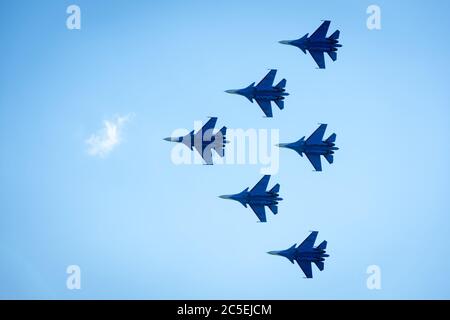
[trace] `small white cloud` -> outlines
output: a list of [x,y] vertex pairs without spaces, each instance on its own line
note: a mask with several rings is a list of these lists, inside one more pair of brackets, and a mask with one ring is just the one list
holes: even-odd
[[133,114],[129,114],[125,116],[117,116],[111,120],[105,120],[103,128],[98,131],[97,133],[93,134],[85,141],[88,147],[87,151],[89,155],[94,156],[105,157],[117,146],[121,143],[122,139],[122,130],[124,125],[131,120]]

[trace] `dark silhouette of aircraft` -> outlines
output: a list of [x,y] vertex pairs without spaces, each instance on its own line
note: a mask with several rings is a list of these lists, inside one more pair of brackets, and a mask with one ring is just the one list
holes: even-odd
[[289,95],[285,90],[286,83],[286,79],[282,79],[275,87],[273,85],[277,70],[273,69],[255,86],[254,82],[247,87],[242,89],[230,90],[224,91],[231,94],[237,94],[241,95],[245,97],[253,103],[254,98],[266,116],[267,117],[272,117],[272,109],[271,102],[274,101],[281,111],[284,107],[284,102],[285,96]]
[[330,25],[330,21],[324,21],[320,27],[308,38],[308,34],[299,39],[295,40],[283,40],[278,43],[295,46],[299,48],[306,54],[307,49],[321,70],[322,69],[325,69],[325,64],[324,53],[326,52],[334,62],[337,58],[337,52],[338,48],[343,46],[337,42],[339,42],[340,30],[335,31],[332,35],[327,38],[327,33]]
[[192,150],[195,148],[202,157],[207,165],[213,165],[212,156],[212,149],[222,158],[225,154],[224,146],[228,142],[225,137],[227,128],[225,126],[221,128],[218,132],[214,133],[213,132],[217,121],[217,117],[211,117],[207,123],[196,133],[194,135],[194,130],[185,136],[181,137],[170,137],[163,139],[171,142],[183,143]]
[[321,124],[317,130],[307,139],[303,137],[296,142],[290,143],[283,143],[276,145],[279,147],[292,149],[296,151],[299,155],[303,157],[303,153],[305,154],[313,166],[316,171],[322,171],[321,159],[320,156],[324,156],[327,161],[332,164],[334,160],[334,151],[340,149],[335,146],[336,134],[334,133],[328,138],[324,141],[322,141],[325,132],[328,124]]
[[280,184],[276,184],[270,191],[266,191],[271,175],[266,175],[248,192],[249,188],[247,188],[240,193],[232,195],[223,195],[218,197],[225,199],[231,199],[239,202],[245,207],[247,207],[247,203],[251,207],[260,221],[261,222],[266,222],[265,206],[268,206],[273,213],[276,214],[278,213],[278,201],[284,200],[279,197]]
[[320,271],[324,271],[324,262],[325,258],[330,256],[326,252],[327,241],[323,241],[319,246],[315,247],[314,246],[318,233],[317,231],[313,231],[297,248],[295,243],[293,246],[288,249],[279,251],[271,251],[267,253],[274,255],[282,256],[286,258],[292,263],[297,262],[300,267],[307,278],[313,278],[311,263],[315,263]]

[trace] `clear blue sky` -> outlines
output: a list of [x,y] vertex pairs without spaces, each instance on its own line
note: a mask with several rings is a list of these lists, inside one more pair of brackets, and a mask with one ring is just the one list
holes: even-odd
[[[0,232],[0,298],[274,298],[278,299],[343,298],[371,299],[392,298],[450,298],[449,221],[450,156],[449,63],[450,46],[448,42],[450,2],[444,1],[240,1],[9,1],[0,3]],[[234,128],[279,128],[281,140],[288,143],[312,132],[320,121],[329,124],[329,133],[336,132],[339,149],[333,166],[325,163],[323,173],[313,172],[307,160],[286,149],[281,152],[280,172],[271,179],[280,183],[283,200],[278,216],[268,215],[268,224],[257,224],[255,215],[238,204],[220,199],[216,195],[239,191],[259,181],[260,165],[210,166],[175,166],[170,159],[171,144],[162,140],[177,128],[191,128],[194,122],[213,115],[219,117],[219,124]],[[240,97],[227,95],[222,91],[259,81],[269,68],[279,68],[279,76],[287,78],[288,97],[284,111],[274,110],[274,119],[263,119],[257,106]],[[313,60],[298,50],[278,44],[278,40],[295,39],[315,29],[323,18],[332,20],[331,31],[340,28],[342,47],[334,64],[327,56],[327,70],[317,70]],[[314,279],[305,281],[299,267],[265,252],[285,248],[302,241],[310,230],[319,230],[319,241],[328,240],[330,256],[322,273],[314,269]],[[121,133],[124,141],[103,158],[87,153],[86,140],[102,127],[102,121],[132,114]],[[82,30],[72,32],[65,27],[67,5],[75,3],[82,9]],[[382,30],[370,32],[366,27],[366,6],[375,3],[382,9]],[[78,264],[82,271],[82,290],[66,290],[66,266]],[[379,264],[382,272],[382,290],[366,289],[366,267]]]

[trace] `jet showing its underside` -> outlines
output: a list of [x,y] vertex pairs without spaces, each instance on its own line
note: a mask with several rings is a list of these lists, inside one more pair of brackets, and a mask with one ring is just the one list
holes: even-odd
[[340,31],[336,30],[331,36],[327,37],[328,30],[331,22],[327,20],[323,22],[321,26],[308,38],[308,34],[299,39],[295,40],[284,40],[279,42],[282,44],[290,45],[300,48],[306,55],[306,51],[308,51],[320,69],[325,69],[325,64],[324,53],[326,52],[334,62],[337,60],[337,52],[338,48],[343,46],[339,42]]
[[207,123],[198,131],[194,135],[194,130],[188,134],[184,136],[180,137],[169,137],[164,139],[164,140],[172,142],[182,143],[191,149],[192,151],[194,147],[201,156],[207,165],[213,165],[212,154],[213,149],[220,157],[224,157],[225,153],[225,144],[229,142],[226,139],[226,133],[227,129],[224,125],[218,132],[214,133],[214,129],[217,121],[217,117],[211,117]]
[[287,258],[293,265],[295,260],[307,278],[313,278],[312,267],[312,262],[316,265],[320,271],[324,271],[324,262],[326,257],[330,257],[326,253],[327,241],[324,241],[316,247],[314,247],[315,242],[317,238],[318,232],[314,230],[297,248],[295,244],[288,249],[279,251],[271,251],[267,253],[280,256]]
[[278,213],[278,202],[282,200],[279,196],[280,185],[276,184],[273,188],[266,192],[271,175],[265,175],[249,192],[249,188],[247,188],[240,193],[231,195],[224,195],[219,198],[234,200],[240,202],[246,208],[248,204],[254,212],[258,218],[260,222],[267,222],[266,217],[265,206],[268,206],[273,213],[276,214]]
[[286,79],[282,79],[278,84],[274,86],[274,82],[277,70],[273,69],[255,86],[254,82],[245,88],[241,89],[226,90],[225,92],[232,94],[237,94],[241,95],[245,97],[253,103],[254,99],[258,104],[264,113],[266,117],[272,117],[272,107],[271,102],[273,102],[278,106],[280,110],[284,109],[284,102],[285,96],[289,95],[285,90],[286,83]]
[[288,148],[296,151],[299,155],[303,157],[303,153],[305,154],[313,166],[316,171],[322,171],[321,156],[323,156],[331,165],[334,161],[334,151],[340,149],[335,146],[336,134],[334,133],[323,142],[323,138],[328,124],[321,124],[307,140],[304,136],[298,141],[291,143],[283,143],[276,145],[283,148]]

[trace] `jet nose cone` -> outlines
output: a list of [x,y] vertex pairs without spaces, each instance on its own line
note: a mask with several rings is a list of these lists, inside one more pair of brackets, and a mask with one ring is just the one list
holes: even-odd
[[229,89],[231,90],[227,90],[224,92],[231,94],[239,94],[239,90],[233,89]]
[[291,41],[287,40],[283,40],[278,42],[281,44],[290,45],[291,43]]
[[224,199],[231,199],[231,195],[223,195],[219,196],[219,198]]
[[271,251],[267,252],[268,254],[273,255],[279,255],[279,251]]
[[168,138],[164,138],[163,140],[171,142],[182,142],[182,137],[166,137]]
[[289,146],[289,144],[285,143],[279,143],[281,144],[276,144],[276,146],[281,148],[285,148]]

